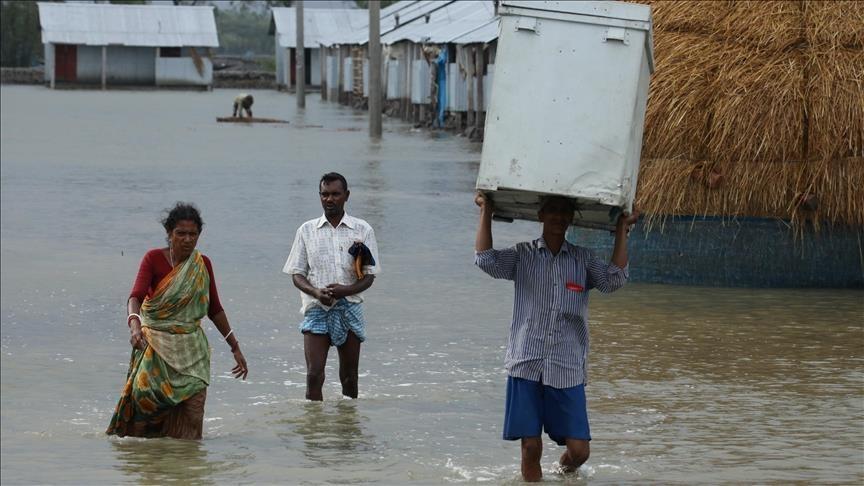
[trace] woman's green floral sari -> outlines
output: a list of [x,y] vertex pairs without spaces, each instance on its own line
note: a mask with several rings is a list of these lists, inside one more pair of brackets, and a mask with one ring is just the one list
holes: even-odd
[[121,436],[151,437],[163,435],[163,422],[171,409],[206,388],[210,378],[210,349],[200,322],[209,308],[209,275],[201,254],[196,249],[183,264],[173,269],[159,284],[151,297],[145,299],[140,312],[142,319],[142,333],[147,343],[144,350],[133,349],[125,386],[106,433]]

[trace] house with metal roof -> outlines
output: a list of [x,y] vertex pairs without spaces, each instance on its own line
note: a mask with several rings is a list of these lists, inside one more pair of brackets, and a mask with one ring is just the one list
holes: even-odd
[[[325,76],[323,49],[344,44],[356,37],[356,33],[368,23],[368,10],[354,9],[307,8],[304,12],[304,23],[303,34],[304,48],[303,59],[307,86],[321,86]],[[288,88],[296,85],[296,10],[292,7],[273,7],[271,11],[269,34],[274,36],[277,86]]]
[[473,125],[473,113],[483,110],[476,93],[474,74],[476,67],[475,52],[474,48],[463,48],[464,44],[473,43],[475,39],[466,37],[465,42],[458,39],[487,25],[493,24],[498,27],[494,1],[474,1],[469,2],[449,2],[382,35],[381,42],[388,52],[386,80],[387,86],[386,99],[398,102],[403,113],[411,109],[410,103],[427,102],[432,90],[428,85],[431,81],[428,69],[430,64],[423,51],[444,51],[445,61],[440,64],[446,71],[446,84],[437,87],[436,91],[440,96],[439,105],[443,111],[456,112],[471,112],[469,125]]
[[[322,75],[323,83],[322,98],[334,100],[350,104],[358,103],[363,105],[368,94],[368,60],[369,20],[367,11],[360,28],[344,32],[337,43],[325,48],[325,61],[322,67]],[[427,16],[432,12],[454,1],[452,0],[400,0],[380,10],[379,32],[383,35],[407,23]],[[386,68],[381,80],[386,88]],[[383,56],[386,62],[387,56]]]
[[[381,10],[382,80],[386,113],[419,123],[445,124],[472,129],[471,135],[481,136],[486,105],[491,88],[499,25],[496,4],[493,0],[460,1],[444,0],[403,0]],[[351,103],[357,107],[365,107],[368,94],[368,21],[337,53],[346,66],[339,69],[340,76],[331,75],[330,67],[340,68],[340,63],[324,63],[325,79],[339,84],[339,101]]]
[[78,3],[40,3],[38,7],[42,39],[45,50],[45,81],[53,88],[58,84],[96,84],[104,89],[109,85],[136,85],[212,87],[213,69],[209,50],[219,46],[213,6],[133,5],[92,4]]

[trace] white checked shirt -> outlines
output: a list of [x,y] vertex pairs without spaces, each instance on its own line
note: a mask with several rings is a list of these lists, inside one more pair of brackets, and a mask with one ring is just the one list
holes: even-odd
[[511,376],[538,381],[555,388],[568,388],[586,383],[589,345],[588,312],[588,290],[595,288],[604,293],[612,292],[623,286],[629,277],[629,267],[621,268],[612,263],[600,260],[590,250],[565,242],[557,255],[552,255],[542,237],[531,242],[525,242],[503,250],[490,249],[476,253],[475,264],[492,277],[514,281],[515,292],[513,313],[505,365]]
[[[347,252],[356,240],[362,242],[368,247],[376,262],[374,266],[363,266],[364,274],[380,274],[381,268],[376,239],[372,228],[366,221],[345,214],[335,229],[324,216],[305,222],[298,229],[289,256],[282,271],[290,275],[299,274],[305,276],[313,287],[322,288],[332,283],[347,285],[355,283],[357,278],[353,268],[354,257]],[[311,296],[301,292],[301,313],[305,314],[308,309],[315,305],[330,309]],[[363,302],[362,293],[346,296],[347,301],[358,303]]]

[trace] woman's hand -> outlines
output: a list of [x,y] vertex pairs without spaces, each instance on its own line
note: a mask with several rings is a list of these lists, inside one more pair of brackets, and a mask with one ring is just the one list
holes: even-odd
[[248,374],[248,367],[244,356],[238,343],[232,351],[234,358],[236,362],[236,365],[231,371],[235,378],[241,378],[245,380]]
[[144,350],[147,344],[141,331],[140,323],[134,322],[130,324],[130,338],[129,342],[134,349]]

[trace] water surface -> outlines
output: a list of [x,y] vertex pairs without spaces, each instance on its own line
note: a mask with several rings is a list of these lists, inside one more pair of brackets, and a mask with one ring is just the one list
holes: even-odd
[[[368,142],[366,114],[308,97],[306,112],[296,113],[294,97],[270,91],[253,92],[258,116],[288,119],[290,125],[219,125],[214,117],[228,115],[235,92],[107,91],[53,91],[39,87],[3,86],[0,184],[2,361],[2,480],[10,484],[55,483],[341,483],[436,484],[458,482],[519,483],[519,446],[500,439],[506,376],[502,366],[512,302],[512,286],[486,277],[472,265],[476,210],[471,199],[481,148],[458,136],[417,130],[388,120],[382,143]],[[563,478],[554,471],[560,450],[547,441],[543,464],[547,481],[585,483],[861,483],[864,479],[864,295],[861,291],[711,289],[632,284],[612,295],[591,295],[591,379],[587,389],[593,439],[591,458],[576,477]],[[202,441],[119,439],[103,435],[125,377],[129,352],[124,303],[143,252],[164,243],[159,212],[179,199],[199,204],[206,224],[198,247],[212,258],[223,303],[252,370],[246,382],[231,379],[232,356],[209,321],[213,371]],[[324,403],[306,402],[298,292],[281,270],[298,225],[321,214],[315,187],[321,174],[332,169],[346,174],[352,191],[347,211],[370,222],[378,236],[384,272],[367,295],[368,340],[361,351],[360,400],[340,399],[335,352],[331,354]],[[537,237],[536,223],[494,224],[496,247]]]

